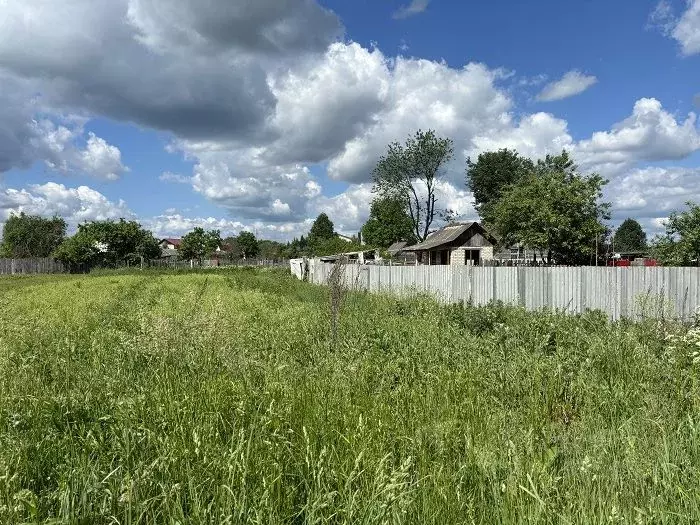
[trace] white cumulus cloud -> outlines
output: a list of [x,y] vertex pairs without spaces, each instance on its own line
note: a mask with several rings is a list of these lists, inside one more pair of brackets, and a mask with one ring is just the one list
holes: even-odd
[[123,199],[116,202],[111,201],[101,193],[87,186],[81,186],[74,188],[70,188],[56,182],[48,182],[44,184],[34,184],[21,189],[8,188],[0,191],[0,222],[5,221],[11,213],[24,213],[49,217],[55,215],[62,216],[73,227],[82,222],[93,220],[101,220],[125,218],[133,218],[134,214],[129,209]]
[[597,77],[590,75],[586,75],[576,70],[573,70],[568,72],[560,79],[546,85],[536,98],[541,101],[557,101],[577,95],[583,92],[592,86],[597,83]]
[[402,19],[410,17],[421,13],[425,11],[429,4],[430,0],[411,0],[409,4],[404,5],[394,12],[393,17],[395,19]]
[[590,139],[583,140],[576,144],[574,150],[576,157],[582,164],[611,172],[628,167],[630,164],[642,161],[678,160],[686,157],[700,149],[700,131],[697,126],[696,115],[691,112],[685,120],[679,121],[664,109],[658,100],[651,98],[642,98],[635,103],[631,116],[612,127],[611,131],[602,131],[593,133]]
[[682,12],[680,16],[675,15],[674,11],[670,3],[666,0],[662,0],[656,7],[650,16],[650,25],[656,27],[665,35],[677,41],[680,46],[682,55],[688,56],[700,53],[700,0],[686,0],[686,9]]

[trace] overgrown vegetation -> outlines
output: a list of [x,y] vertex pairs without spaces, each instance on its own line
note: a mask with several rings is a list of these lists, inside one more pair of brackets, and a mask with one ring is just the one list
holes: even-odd
[[610,324],[596,312],[574,318],[507,307],[441,306],[425,297],[402,299],[344,292],[302,283],[278,271],[220,270],[200,273],[150,272],[0,280],[0,523],[234,523],[694,523],[700,519],[700,366],[697,353],[698,331],[666,323]]

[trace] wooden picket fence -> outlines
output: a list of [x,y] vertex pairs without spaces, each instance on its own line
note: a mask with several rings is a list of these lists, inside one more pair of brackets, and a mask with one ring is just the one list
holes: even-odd
[[52,258],[36,258],[14,259],[0,258],[0,275],[35,274],[40,274],[63,273],[67,271],[62,263]]

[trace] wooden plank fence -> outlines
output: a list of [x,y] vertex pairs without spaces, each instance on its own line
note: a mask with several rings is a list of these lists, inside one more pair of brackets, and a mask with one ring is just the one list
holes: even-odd
[[[407,293],[426,292],[444,302],[470,301],[478,305],[485,305],[492,301],[500,301],[534,310],[546,309],[564,311],[571,314],[582,313],[588,310],[602,310],[614,321],[622,318],[667,317],[690,321],[700,310],[700,268],[692,267],[485,267],[463,266],[390,266],[349,264],[344,267],[344,281],[347,286],[355,289],[373,292]],[[333,265],[313,259],[308,261],[308,278],[312,283],[325,284]],[[299,277],[303,272],[291,261],[292,272]]]
[[0,258],[0,275],[33,274],[39,274],[62,273],[66,271],[62,263],[51,258],[37,258],[15,259]]

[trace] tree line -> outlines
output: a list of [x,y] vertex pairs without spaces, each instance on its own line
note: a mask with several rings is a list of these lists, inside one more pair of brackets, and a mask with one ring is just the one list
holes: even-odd
[[[626,219],[614,233],[608,224],[612,205],[602,200],[603,188],[609,182],[596,173],[582,174],[566,151],[535,160],[522,156],[515,150],[502,149],[479,154],[476,159],[467,158],[464,185],[473,195],[476,210],[482,222],[503,247],[519,245],[540,253],[548,261],[563,264],[592,264],[596,258],[611,252],[649,252],[664,265],[696,265],[700,263],[700,206],[688,201],[686,210],[674,211],[666,221],[665,232],[648,243],[642,226],[633,219]],[[179,250],[179,258],[200,260],[214,255],[232,260],[255,258],[278,259],[323,255],[387,247],[398,240],[413,243],[424,241],[435,228],[456,218],[456,213],[440,203],[438,197],[448,164],[455,158],[452,139],[437,136],[435,132],[419,130],[403,143],[392,142],[373,170],[373,195],[368,220],[350,241],[339,236],[327,214],[321,212],[307,233],[286,243],[257,239],[253,233],[245,231],[222,239],[219,231],[196,228],[183,237]],[[22,213],[11,215],[4,225],[0,257],[18,258],[51,256],[67,264],[111,267],[160,257],[161,253],[157,238],[135,221],[92,221],[79,225],[74,236],[66,237],[66,221],[59,217],[45,218]]]
[[[72,268],[115,267],[156,259],[162,256],[159,240],[137,221],[123,219],[91,221],[78,225],[77,230],[72,236],[67,236],[67,223],[62,217],[56,216],[49,218],[22,213],[10,215],[3,227],[0,248],[0,258],[37,258],[52,257]],[[285,243],[257,238],[253,232],[242,231],[236,236],[222,237],[220,230],[197,227],[182,237],[177,253],[178,259],[200,261],[215,256],[223,260],[236,261],[257,258],[269,260],[281,260],[307,255],[323,255],[359,249],[359,238],[349,243],[339,237],[327,215],[322,212],[313,224],[308,235]]]
[[[610,252],[650,252],[665,265],[697,265],[700,260],[700,206],[687,202],[687,210],[672,212],[666,224],[666,231],[647,244],[646,235],[638,222],[631,218],[624,221],[614,233],[608,224],[611,216],[611,203],[603,201],[603,189],[608,181],[596,173],[582,174],[567,151],[534,160],[520,155],[517,151],[506,148],[479,154],[476,159],[466,158],[465,186],[473,195],[476,210],[484,226],[495,235],[503,247],[518,245],[540,252],[547,261],[563,264],[590,264]],[[396,142],[389,145],[386,154],[380,158],[373,172],[374,187],[369,219],[362,229],[362,237],[369,244],[386,248],[394,241],[421,242],[433,231],[436,224],[448,222],[457,217],[454,211],[439,204],[438,195],[447,166],[455,158],[452,139],[438,137],[433,130],[419,130],[402,144]]]

